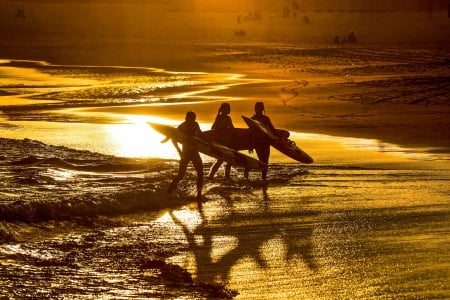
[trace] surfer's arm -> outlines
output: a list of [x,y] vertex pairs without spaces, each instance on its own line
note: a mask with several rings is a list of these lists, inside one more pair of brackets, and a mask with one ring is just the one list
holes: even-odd
[[269,117],[267,117],[267,122],[266,124],[270,130],[271,130],[274,135],[278,137],[278,139],[282,140],[281,139],[281,138],[279,134],[278,133],[278,132],[272,123]]
[[228,121],[227,128],[235,128],[235,127],[232,121],[231,117],[228,116]]
[[172,142],[178,153],[179,153],[180,157],[182,156],[182,151],[179,146],[177,142],[176,141],[172,139]]
[[216,117],[213,124],[212,123],[211,130],[212,130],[216,129],[218,122],[218,116],[216,116]]

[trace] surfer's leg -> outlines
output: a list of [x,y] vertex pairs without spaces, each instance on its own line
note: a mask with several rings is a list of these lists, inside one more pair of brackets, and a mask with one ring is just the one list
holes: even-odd
[[192,156],[192,162],[196,170],[197,174],[197,198],[201,198],[202,194],[203,180],[204,173],[203,175],[203,164],[200,156],[197,152],[197,154]]
[[170,194],[176,188],[177,184],[181,181],[185,174],[189,160],[182,158],[180,161],[179,168],[177,176],[173,179],[168,188],[167,193],[168,194]]
[[226,163],[225,168],[225,173],[224,177],[228,179],[230,178],[231,168],[232,165],[230,163]]
[[168,195],[172,193],[176,186],[178,182],[176,179],[173,179],[171,183],[170,182],[169,186],[167,190],[167,193]]
[[[270,154],[270,146],[266,147],[266,146],[262,147],[258,147],[256,150],[257,155],[260,161],[261,161],[267,164],[268,165],[269,158]],[[261,170],[261,178],[264,180],[266,180],[268,168],[267,167]]]
[[217,159],[215,163],[211,166],[208,176],[209,179],[213,179],[215,174],[218,170],[223,162],[223,160]]
[[262,170],[261,173],[261,178],[262,180],[266,180],[267,174],[268,169],[266,168]]
[[244,170],[244,178],[247,179],[249,178],[249,173],[250,169],[246,168]]

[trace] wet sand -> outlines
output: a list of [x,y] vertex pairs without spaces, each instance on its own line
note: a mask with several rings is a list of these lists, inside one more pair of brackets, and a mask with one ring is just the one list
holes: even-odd
[[[397,49],[398,56],[392,57],[392,48],[366,47],[339,48],[329,47],[309,48],[242,46],[205,45],[195,70],[212,73],[180,76],[193,84],[135,91],[150,75],[138,68],[124,75],[117,69],[62,68],[69,76],[60,73],[60,67],[44,71],[54,76],[50,80],[70,79],[72,72],[107,83],[90,82],[85,86],[67,83],[62,87],[9,86],[1,101],[13,90],[33,94],[31,102],[44,101],[37,106],[2,106],[2,135],[21,139],[1,139],[0,171],[6,180],[1,184],[2,243],[0,247],[2,293],[10,297],[42,297],[205,298],[271,299],[275,296],[288,299],[393,298],[447,298],[449,247],[448,231],[450,220],[449,202],[448,53],[435,50]],[[187,109],[196,111],[202,126],[209,127],[221,101],[230,101],[235,125],[244,127],[239,115],[250,115],[255,100],[264,100],[267,113],[278,127],[291,130],[294,141],[315,158],[315,165],[302,166],[273,151],[267,182],[260,181],[258,172],[252,172],[249,180],[242,179],[242,169],[233,169],[233,181],[223,181],[219,171],[217,180],[205,182],[205,200],[199,203],[192,199],[194,174],[192,169],[173,198],[164,195],[169,179],[176,174],[175,150],[164,149],[151,155],[156,159],[138,158],[137,151],[123,152],[120,145],[138,141],[131,148],[155,148],[161,137],[152,135],[148,126],[139,124],[153,117],[161,117],[172,124],[180,123]],[[177,82],[165,73],[151,78],[160,85],[161,81]],[[212,162],[205,158],[205,173]],[[138,133],[134,139],[127,139],[131,132]],[[29,102],[27,95],[18,98]],[[152,141],[147,145],[142,136]]]
[[[246,127],[240,119],[240,115],[252,115],[255,101],[264,101],[267,113],[278,127],[298,132],[327,134],[327,135],[378,139],[383,142],[416,147],[429,147],[432,152],[448,152],[450,148],[449,97],[450,55],[447,51],[426,49],[373,47],[356,46],[352,47],[313,47],[216,45],[205,45],[202,53],[209,53],[196,58],[200,63],[196,70],[245,75],[237,78],[227,77],[225,86],[212,87],[196,94],[199,98],[211,100],[208,96],[213,96],[223,101],[232,101],[232,116],[239,127]],[[190,104],[202,122],[210,122],[219,104],[212,101]],[[127,114],[145,114],[156,111],[154,107],[141,106],[137,109],[133,107],[123,107],[101,110]],[[156,110],[157,114],[166,114],[166,109]],[[182,121],[183,115],[175,116]]]
[[[450,223],[450,144],[449,87],[450,77],[448,5],[430,1],[431,6],[371,3],[352,1],[291,1],[288,17],[280,1],[223,1],[212,6],[211,1],[4,1],[0,2],[0,270],[0,298],[165,299],[385,299],[449,299]],[[245,127],[239,115],[252,115],[254,102],[262,100],[275,125],[290,130],[294,141],[315,159],[315,163],[305,167],[272,150],[268,180],[260,181],[258,172],[251,172],[249,181],[242,178],[242,169],[232,168],[232,180],[223,180],[221,170],[214,181],[205,181],[203,202],[193,200],[195,175],[191,168],[172,198],[164,195],[168,184],[177,171],[177,153],[170,144],[159,144],[162,137],[148,128],[148,120],[178,125],[187,110],[196,110],[202,128],[208,130],[221,102],[230,101],[235,125]],[[346,34],[355,29],[358,44],[335,46],[332,38]],[[204,172],[208,171],[212,160],[204,156]],[[256,17],[247,10],[258,9]]]
[[259,98],[268,103],[267,113],[272,116],[280,127],[294,128],[301,132],[325,133],[330,135],[375,138],[385,141],[416,146],[425,145],[449,148],[449,117],[449,80],[450,68],[448,52],[436,50],[374,47],[360,47],[356,46],[319,49],[285,48],[266,49],[250,48],[250,53],[231,55],[223,62],[218,62],[229,70],[239,70],[252,75],[268,77],[274,80],[286,80],[263,85],[263,91],[258,94],[258,87],[248,90],[245,85],[236,94],[252,95],[255,100]]
[[[22,160],[11,169],[4,160],[0,170],[9,180],[2,190],[20,194],[22,202],[34,196],[36,205],[16,211],[15,221],[2,222],[2,242],[0,249],[3,292],[8,297],[80,297],[169,298],[186,297],[190,299],[229,298],[237,294],[236,299],[273,299],[274,295],[285,299],[392,298],[447,298],[449,250],[448,228],[450,217],[448,192],[449,165],[440,161],[427,161],[380,152],[374,167],[368,163],[375,154],[365,149],[353,152],[359,159],[347,164],[343,160],[348,149],[334,150],[333,158],[326,162],[306,167],[291,163],[271,163],[268,182],[259,181],[257,173],[244,181],[234,169],[232,181],[215,180],[206,182],[203,201],[199,203],[192,198],[194,177],[192,169],[174,197],[165,197],[164,192],[168,179],[176,173],[176,163],[168,161],[121,161],[95,154],[28,142],[28,150],[48,159]],[[20,150],[21,146],[10,140],[8,148]],[[46,205],[39,200],[43,197],[54,205]],[[20,208],[20,202],[15,202],[15,207]]]

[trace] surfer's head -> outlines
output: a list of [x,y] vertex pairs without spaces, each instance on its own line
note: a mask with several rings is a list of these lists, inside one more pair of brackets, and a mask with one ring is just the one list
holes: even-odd
[[225,114],[229,114],[231,110],[230,104],[228,103],[222,103],[219,109],[218,113]]
[[194,122],[196,119],[196,115],[193,111],[189,111],[186,113],[185,120],[189,122]]
[[256,113],[259,114],[263,114],[265,110],[264,103],[262,102],[256,102],[255,106],[254,108]]

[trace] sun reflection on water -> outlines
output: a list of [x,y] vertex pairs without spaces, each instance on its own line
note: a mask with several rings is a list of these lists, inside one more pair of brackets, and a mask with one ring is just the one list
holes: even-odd
[[64,181],[69,180],[76,175],[75,174],[73,171],[61,169],[55,169],[53,170],[49,170],[49,171],[54,179],[54,180],[59,181]]
[[152,121],[162,123],[167,123],[167,120],[164,120],[147,117],[132,116],[128,118],[128,122],[121,124],[108,125],[106,132],[112,140],[115,148],[116,148],[115,153],[120,156],[131,157],[155,157],[169,159],[177,159],[179,156],[171,142],[161,143],[164,137],[149,126],[147,122]]

